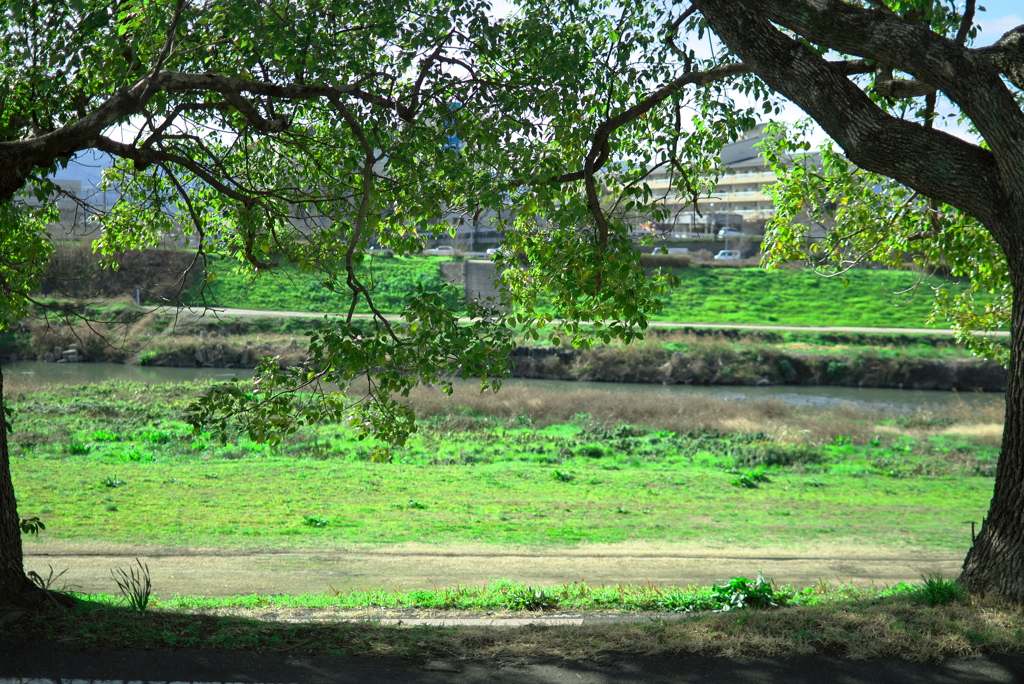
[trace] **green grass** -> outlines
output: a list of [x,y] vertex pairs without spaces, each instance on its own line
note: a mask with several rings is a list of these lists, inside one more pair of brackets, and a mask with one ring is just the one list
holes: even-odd
[[[775,440],[765,432],[690,431],[599,422],[584,414],[559,419],[547,408],[495,416],[457,405],[424,419],[420,435],[390,463],[367,463],[368,447],[337,426],[303,430],[274,449],[242,440],[222,445],[192,434],[180,420],[181,409],[202,386],[107,383],[10,396],[16,410],[12,463],[22,516],[39,515],[48,523],[43,537],[211,547],[310,548],[347,542],[470,541],[563,546],[621,540],[695,541],[708,546],[795,548],[830,542],[962,554],[970,542],[965,520],[981,519],[990,495],[996,446],[945,430],[957,425],[957,415],[927,411],[895,416],[843,413],[840,422],[850,431],[796,443]],[[13,613],[0,627],[2,639],[56,640],[89,648],[175,648],[477,660],[497,657],[589,659],[636,655],[805,656],[926,660],[1024,651],[1024,615],[1018,607],[965,595],[956,583],[933,575],[916,584],[881,588],[833,587],[823,582],[801,590],[736,577],[715,587],[590,586],[582,582],[545,587],[504,580],[483,587],[451,586],[415,591],[358,590],[324,594],[222,597],[154,596],[142,614],[120,596],[84,594],[76,609]],[[510,615],[576,611],[690,613],[676,620],[646,618],[641,622],[561,628],[394,627],[373,618],[453,614]],[[814,425],[773,405],[763,406],[773,422]],[[742,605],[779,605],[768,610],[722,609]],[[981,411],[981,424],[992,422],[995,409]],[[532,393],[531,399],[547,406],[554,398]],[[597,407],[596,394],[578,400]],[[576,401],[563,395],[557,406]]]
[[[885,589],[844,586],[833,587],[826,582],[799,589],[789,586],[779,586],[767,578],[734,578],[709,587],[690,586],[686,587],[623,584],[592,586],[583,581],[554,586],[536,587],[510,580],[499,580],[485,586],[445,586],[428,590],[396,591],[359,589],[318,594],[239,595],[222,597],[178,596],[150,598],[149,608],[170,611],[199,611],[296,609],[317,610],[434,610],[508,613],[538,610],[684,613],[734,609],[741,600],[759,594],[769,599],[764,602],[748,601],[745,607],[758,608],[789,606],[821,605],[856,598],[863,600],[888,597],[903,597],[914,603],[931,606],[946,605],[967,600],[966,592],[954,581],[934,575],[923,578],[920,584],[899,583]],[[127,605],[124,595],[88,594],[89,601],[113,607]]]
[[[922,328],[933,304],[932,287],[945,284],[954,292],[962,286],[936,277],[927,277],[921,281],[921,275],[912,271],[852,270],[845,275],[850,286],[835,278],[824,278],[807,269],[780,269],[768,272],[758,268],[726,268],[697,267],[676,270],[681,282],[667,297],[665,307],[655,320],[709,323],[737,323],[824,326],[905,327]],[[917,291],[912,289],[920,281]]]
[[[255,548],[316,547],[346,543],[374,543],[428,540],[437,543],[466,542],[560,546],[640,540],[698,543],[717,547],[807,547],[824,540],[962,554],[970,540],[965,520],[980,520],[990,500],[996,449],[953,435],[911,436],[885,433],[859,445],[839,437],[831,443],[795,445],[774,442],[764,433],[681,432],[601,423],[581,414],[569,422],[539,427],[525,415],[510,419],[453,415],[424,420],[421,432],[387,464],[367,462],[373,445],[358,441],[346,428],[331,426],[302,430],[274,448],[241,439],[221,446],[206,435],[192,436],[179,411],[200,388],[194,384],[147,387],[126,382],[14,396],[13,474],[22,516],[40,515],[51,538]],[[734,483],[755,473],[768,478],[749,488]]]
[[[211,265],[215,278],[206,284],[206,303],[229,307],[287,311],[306,311],[316,313],[336,313],[347,312],[351,304],[351,295],[345,287],[343,276],[335,292],[321,275],[301,271],[292,266],[285,266],[255,278],[235,272],[229,264]],[[376,306],[385,313],[396,313],[400,311],[405,300],[420,287],[428,291],[441,291],[445,285],[440,276],[440,259],[431,257],[380,257],[367,258],[356,272],[371,292]],[[356,309],[357,313],[370,313],[364,301],[360,301]]]
[[[822,278],[808,269],[781,269],[693,267],[676,269],[681,284],[667,295],[664,309],[653,320],[704,323],[727,323],[922,328],[933,304],[932,287],[944,284],[955,292],[962,286],[933,276],[924,278],[916,272],[855,269],[846,274],[848,286],[838,279]],[[287,267],[255,279],[232,272],[229,266],[215,267],[216,278],[207,284],[207,300],[222,306],[321,313],[348,311],[350,297],[324,289],[322,278]],[[417,283],[430,290],[441,289],[440,259],[427,257],[376,257],[362,266],[360,273],[373,286],[375,300],[382,311],[392,313],[399,311],[405,298],[414,291]],[[367,313],[363,303],[357,311]]]

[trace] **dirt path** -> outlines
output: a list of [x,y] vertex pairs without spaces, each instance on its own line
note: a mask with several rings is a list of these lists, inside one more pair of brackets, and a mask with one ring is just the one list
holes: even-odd
[[754,577],[759,569],[779,583],[807,586],[821,580],[865,586],[919,581],[923,573],[940,572],[954,578],[959,571],[963,556],[942,555],[921,551],[835,545],[810,549],[710,549],[705,547],[640,543],[587,546],[573,549],[513,548],[479,545],[440,546],[421,544],[382,546],[348,546],[341,548],[279,552],[253,552],[132,546],[49,541],[26,543],[26,568],[46,577],[51,566],[57,571],[68,569],[57,585],[66,582],[78,591],[117,593],[109,571],[117,567],[127,567],[137,557],[149,564],[155,593],[166,597],[175,594],[218,596],[257,593],[324,593],[331,587],[340,590],[385,588],[409,590],[462,585],[482,585],[504,577],[540,587],[583,580],[592,585],[651,582],[658,586],[706,585],[734,576]]

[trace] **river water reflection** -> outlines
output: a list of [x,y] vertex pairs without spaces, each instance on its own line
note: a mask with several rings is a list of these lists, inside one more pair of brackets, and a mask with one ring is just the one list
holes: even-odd
[[[598,391],[621,393],[626,397],[637,394],[664,396],[668,401],[675,397],[704,397],[727,401],[760,400],[774,398],[789,405],[826,407],[843,403],[851,403],[861,408],[899,412],[912,410],[929,405],[939,408],[962,402],[973,404],[1001,402],[1004,396],[994,393],[973,393],[820,386],[709,386],[592,382],[568,382],[552,380],[510,379],[505,381],[505,387],[519,386],[567,392]],[[102,363],[58,364],[28,361],[5,364],[3,368],[5,389],[9,391],[30,391],[51,384],[84,384],[115,380],[123,380],[150,383],[177,382],[192,380],[227,380],[233,378],[243,379],[252,377],[254,371],[242,369],[157,367]]]
[[84,363],[62,364],[33,361],[23,361],[4,364],[3,368],[5,389],[16,391],[32,390],[51,384],[86,384],[117,380],[151,383],[180,382],[192,380],[226,380],[233,377],[248,378],[253,376],[253,371],[240,369],[159,367],[104,363]]

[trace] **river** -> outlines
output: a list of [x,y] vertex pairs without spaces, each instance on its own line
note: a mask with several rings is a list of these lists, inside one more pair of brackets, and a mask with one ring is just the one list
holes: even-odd
[[[665,385],[601,382],[571,382],[551,380],[510,379],[503,382],[506,387],[523,386],[572,392],[584,389],[614,392],[625,395],[638,394],[672,397],[705,397],[728,401],[741,401],[774,398],[790,405],[826,407],[846,402],[865,409],[905,412],[925,406],[943,407],[962,402],[970,404],[989,403],[1002,400],[1002,394],[817,386],[721,386]],[[3,366],[5,391],[29,391],[42,388],[49,384],[85,384],[116,380],[150,383],[179,382],[191,380],[222,380],[251,378],[254,371],[239,369],[160,367],[102,363],[58,364],[32,361],[7,363]]]

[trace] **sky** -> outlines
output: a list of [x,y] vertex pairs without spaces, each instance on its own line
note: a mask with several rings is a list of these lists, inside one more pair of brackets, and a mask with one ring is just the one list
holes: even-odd
[[[994,43],[1007,31],[1024,23],[1024,3],[1020,0],[979,0],[979,5],[987,10],[978,12],[976,20],[982,30],[975,43],[978,47]],[[83,180],[83,189],[98,186],[102,169],[109,164],[109,158],[99,152],[86,152],[73,159],[67,168],[57,172],[55,178],[62,179]],[[492,8],[497,16],[506,16],[514,11],[515,6],[505,0],[492,0]],[[804,117],[804,113],[795,106],[790,105],[779,118],[791,122]],[[958,128],[951,119],[938,126],[958,136],[970,139],[970,134],[964,129]],[[940,115],[954,111],[949,103],[940,106]],[[826,137],[819,130],[811,141],[818,144]]]
[[980,0],[979,5],[985,7],[987,11],[978,13],[978,22],[983,30],[975,43],[979,46],[990,45],[997,40],[1007,31],[1024,23],[1024,4],[1019,0]]

